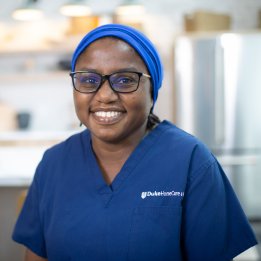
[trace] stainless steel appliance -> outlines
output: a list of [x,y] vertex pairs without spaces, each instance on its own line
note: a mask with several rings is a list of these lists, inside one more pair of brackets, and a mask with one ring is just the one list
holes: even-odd
[[221,33],[213,35],[184,35],[177,38],[175,42],[175,72],[177,116],[177,126],[192,134],[204,142],[207,146],[218,159],[227,175],[240,201],[243,208],[249,219],[261,219],[261,33]]

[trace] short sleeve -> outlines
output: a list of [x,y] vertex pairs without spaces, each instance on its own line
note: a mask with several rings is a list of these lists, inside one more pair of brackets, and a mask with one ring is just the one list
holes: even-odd
[[184,260],[199,260],[228,261],[258,243],[254,233],[246,217],[240,204],[230,183],[218,162],[214,158],[206,163],[192,175],[188,181],[183,202],[183,213],[181,231],[181,241]]
[[15,226],[12,238],[15,242],[22,244],[40,257],[47,258],[44,236],[39,213],[39,205],[38,182],[38,177],[40,169],[40,163],[37,169],[32,183],[29,190],[22,209]]

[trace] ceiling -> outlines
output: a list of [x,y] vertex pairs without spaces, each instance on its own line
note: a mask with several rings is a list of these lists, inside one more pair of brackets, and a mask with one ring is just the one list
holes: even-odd
[[[59,12],[60,7],[65,4],[68,4],[69,0],[38,0],[38,4],[40,8],[41,8],[45,15],[45,18],[50,19],[56,19],[63,18],[63,17]],[[15,22],[15,21],[11,16],[12,12],[17,9],[23,6],[27,1],[28,0],[0,0],[1,7],[0,12],[0,22]],[[89,0],[86,2],[92,9],[94,14],[112,14],[117,6],[123,2],[123,0],[113,0],[109,1],[99,0]]]

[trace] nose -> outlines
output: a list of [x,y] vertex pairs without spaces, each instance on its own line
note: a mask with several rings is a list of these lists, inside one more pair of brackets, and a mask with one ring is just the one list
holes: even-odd
[[118,95],[111,87],[108,79],[104,79],[102,85],[96,93],[95,96],[96,100],[102,103],[109,103],[114,102],[118,100]]

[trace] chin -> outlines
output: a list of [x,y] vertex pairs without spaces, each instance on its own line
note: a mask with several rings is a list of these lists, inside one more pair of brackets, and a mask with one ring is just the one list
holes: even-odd
[[113,134],[111,135],[108,134],[104,135],[98,133],[97,135],[97,133],[93,134],[92,132],[92,135],[96,137],[98,139],[102,141],[107,143],[111,143],[115,144],[119,142],[121,139],[122,138],[118,136]]
[[114,143],[120,140],[120,136],[122,135],[118,135],[116,131],[112,129],[106,128],[107,127],[103,128],[99,128],[99,130],[89,129],[92,135],[93,136],[100,140],[111,143]]

